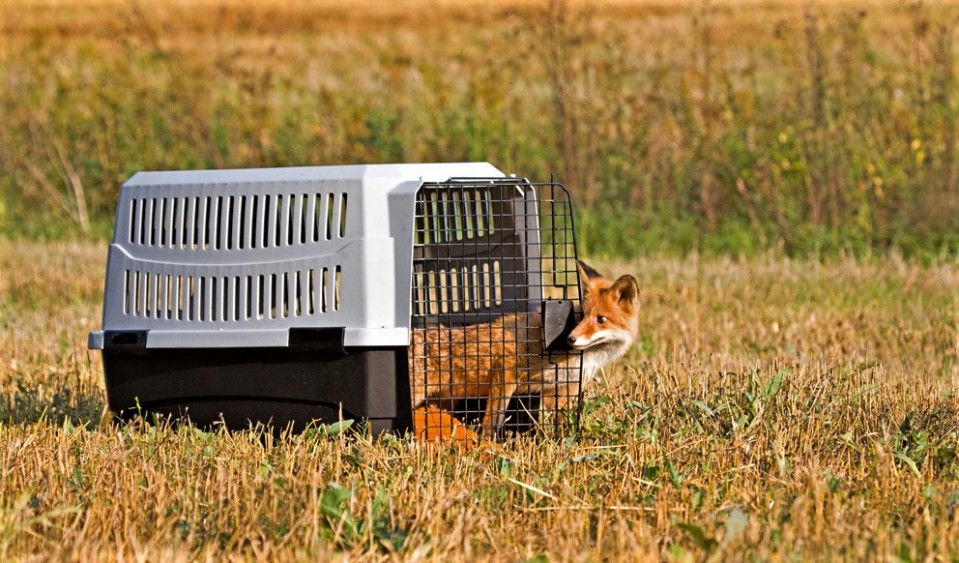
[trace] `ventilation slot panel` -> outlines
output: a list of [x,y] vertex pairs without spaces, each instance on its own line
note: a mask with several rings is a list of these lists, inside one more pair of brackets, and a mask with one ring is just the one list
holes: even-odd
[[159,273],[125,269],[122,278],[122,314],[132,317],[187,322],[212,323],[234,323],[250,321],[296,318],[340,310],[342,301],[343,275],[342,265],[329,267],[301,269],[252,275],[200,275]]
[[466,312],[477,312],[503,305],[502,276],[500,272],[500,261],[495,261],[447,269],[441,268],[435,271],[421,268],[414,269],[412,292],[413,299],[413,315],[420,316]]
[[495,234],[494,198],[490,189],[475,189],[421,190],[416,199],[416,220],[414,228],[414,242],[418,245],[423,245],[473,240]]
[[125,241],[136,246],[188,250],[231,251],[287,247],[346,238],[348,229],[348,195],[344,193],[312,193],[300,193],[131,198],[129,202],[129,227]]

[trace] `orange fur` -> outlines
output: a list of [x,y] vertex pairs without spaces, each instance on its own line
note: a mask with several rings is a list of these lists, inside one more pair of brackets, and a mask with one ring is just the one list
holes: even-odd
[[475,445],[480,441],[477,434],[446,411],[432,407],[420,407],[414,410],[413,417],[414,434],[417,440],[428,442],[435,442],[450,443],[462,445]]

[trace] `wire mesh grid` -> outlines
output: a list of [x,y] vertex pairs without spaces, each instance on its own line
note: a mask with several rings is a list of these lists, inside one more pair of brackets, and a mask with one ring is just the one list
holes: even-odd
[[576,321],[573,312],[580,299],[571,204],[567,189],[556,183],[536,184],[515,178],[494,180],[466,179],[424,185],[417,194],[412,289],[413,338],[409,353],[410,376],[415,428],[419,438],[501,439],[511,434],[533,431],[558,432],[576,427],[580,401],[581,355],[566,348],[566,334]]

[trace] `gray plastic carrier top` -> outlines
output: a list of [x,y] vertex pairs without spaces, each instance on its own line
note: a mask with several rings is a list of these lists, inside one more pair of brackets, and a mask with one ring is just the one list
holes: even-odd
[[343,346],[407,346],[410,338],[413,251],[416,195],[424,183],[445,182],[453,178],[504,179],[504,174],[488,163],[367,165],[207,171],[140,172],[121,186],[113,241],[109,249],[102,331],[90,333],[89,348],[101,349],[145,333],[145,348],[285,347],[290,344],[291,328],[343,328]]

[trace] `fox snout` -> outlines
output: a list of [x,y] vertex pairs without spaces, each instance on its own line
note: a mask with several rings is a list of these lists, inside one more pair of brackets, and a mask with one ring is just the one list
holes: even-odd
[[605,340],[585,338],[586,337],[578,337],[571,334],[567,339],[567,342],[570,347],[575,350],[584,350],[600,343]]
[[568,345],[574,349],[581,350],[592,346],[599,343],[605,339],[603,334],[594,327],[583,326],[582,324],[569,333],[567,340]]
[[605,343],[611,340],[621,340],[622,337],[614,327],[612,330],[598,330],[599,327],[593,327],[581,325],[572,331],[567,338],[567,342],[571,348],[578,350],[584,350],[599,344]]

